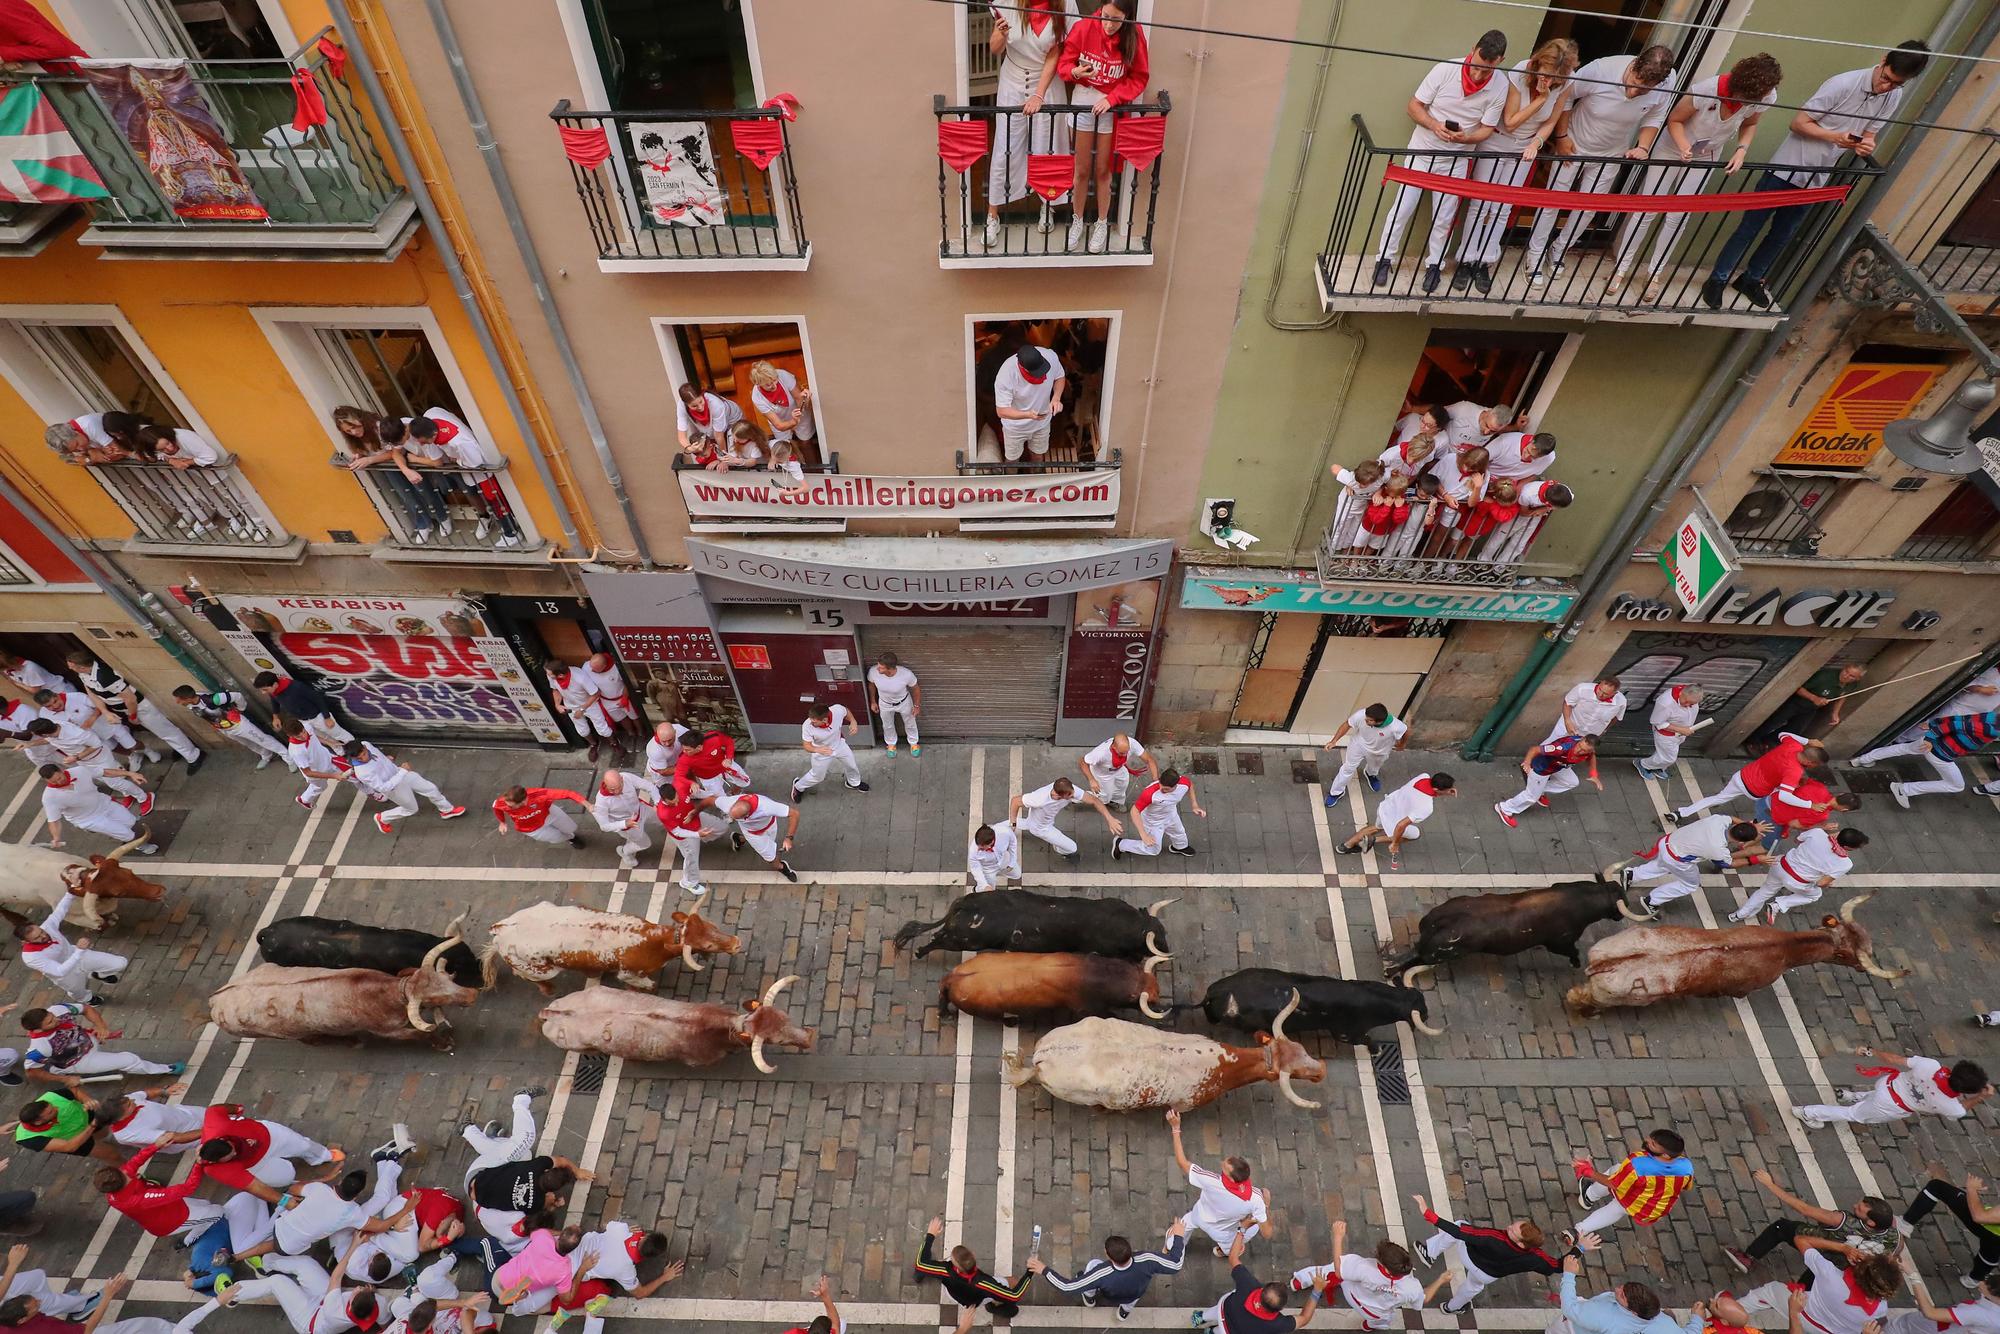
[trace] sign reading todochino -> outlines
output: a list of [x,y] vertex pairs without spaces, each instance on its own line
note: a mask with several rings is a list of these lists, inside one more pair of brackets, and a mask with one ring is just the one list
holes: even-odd
[[1109,469],[1047,476],[929,477],[846,475],[808,475],[802,484],[782,488],[771,481],[773,474],[750,471],[723,473],[689,470],[678,473],[689,516],[706,520],[842,520],[858,518],[910,518],[969,521],[1048,521],[1116,518],[1119,504],[1119,471]]

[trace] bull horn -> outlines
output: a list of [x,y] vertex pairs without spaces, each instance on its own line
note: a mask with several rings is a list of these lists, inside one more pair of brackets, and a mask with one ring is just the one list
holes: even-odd
[[1861,968],[1872,977],[1885,980],[1898,980],[1909,975],[1909,970],[1897,970],[1885,969],[1875,962],[1871,952],[1861,952],[1857,957]]
[[703,965],[698,964],[684,934],[681,950],[682,961],[689,970],[698,972],[704,970]]
[[1413,987],[1416,979],[1423,974],[1434,970],[1434,966],[1429,964],[1422,964],[1405,969],[1401,978],[1401,985],[1408,987]]
[[1649,922],[1653,919],[1632,910],[1622,897],[1616,903],[1618,914],[1627,920],[1637,922]]
[[1158,949],[1155,939],[1155,933],[1149,931],[1145,937],[1145,943],[1149,956],[1166,957],[1172,957],[1163,953]]
[[1272,1029],[1272,1034],[1275,1039],[1286,1040],[1286,1036],[1283,1031],[1283,1024],[1300,1006],[1300,995],[1297,989],[1294,989],[1287,1004],[1273,1020]]
[[[1147,995],[1142,985],[1138,998],[1138,1008],[1146,1017],[1156,1020],[1165,1020],[1171,1017],[1171,1012],[1154,1009],[1151,997]],[[1168,960],[1172,956],[1161,954],[1156,954],[1145,962],[1142,968],[1143,974],[1147,977],[1156,979],[1156,970],[1160,963]]]
[[130,841],[119,846],[105,856],[109,859],[118,859],[148,842],[146,834],[142,831],[139,835]]
[[1445,1030],[1440,1028],[1434,1028],[1426,1023],[1419,1010],[1413,1008],[1410,1014],[1410,1022],[1417,1031],[1429,1036],[1442,1036]]
[[445,931],[447,945],[461,943],[464,939],[464,925],[469,915],[469,907],[448,924]]
[[440,961],[443,954],[456,942],[452,939],[448,938],[442,940],[425,954],[419,966],[420,971],[429,970],[432,966]]
[[1323,1105],[1319,1102],[1306,1099],[1296,1093],[1292,1086],[1289,1072],[1280,1071],[1277,1077],[1279,1088],[1283,1096],[1294,1105],[1307,1110],[1317,1110]]
[[767,1061],[764,1056],[764,1039],[760,1037],[753,1039],[751,1047],[751,1058],[756,1068],[762,1073],[767,1075],[776,1073],[776,1067]]
[[770,985],[763,997],[761,1002],[764,1007],[769,1007],[775,1004],[776,999],[788,986],[802,979],[797,975],[789,975],[780,978]]
[[1853,923],[1855,914],[1861,904],[1873,897],[1873,893],[1869,892],[1850,898],[1841,905],[1838,915],[1841,921],[1849,924]]
[[434,1031],[438,1025],[423,1020],[420,1012],[421,1002],[419,998],[413,995],[406,999],[406,1014],[413,1028],[420,1032],[428,1033]]
[[1148,916],[1157,918],[1163,909],[1177,902],[1179,898],[1175,897],[1161,900],[1151,905],[1147,911]]

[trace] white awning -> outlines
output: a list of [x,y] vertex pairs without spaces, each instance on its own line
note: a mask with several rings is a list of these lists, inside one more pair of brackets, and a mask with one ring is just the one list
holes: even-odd
[[863,600],[982,601],[1000,597],[1046,596],[1165,576],[1171,567],[1174,543],[1166,539],[995,540],[958,536],[731,539],[687,539],[691,567],[696,574],[793,592],[807,600]]

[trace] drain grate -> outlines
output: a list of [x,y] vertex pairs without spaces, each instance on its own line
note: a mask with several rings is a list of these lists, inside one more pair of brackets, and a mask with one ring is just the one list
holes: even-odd
[[1293,759],[1291,763],[1292,781],[1297,784],[1316,785],[1319,781],[1319,767],[1316,760]]
[[1218,775],[1220,771],[1220,762],[1218,753],[1197,751],[1192,754],[1190,764],[1191,772],[1196,775]]
[[1400,1043],[1394,1039],[1369,1043],[1379,1100],[1385,1105],[1409,1105],[1411,1101],[1410,1087],[1405,1073]]
[[1235,753],[1236,770],[1238,774],[1261,776],[1265,773],[1264,757],[1261,751],[1251,750],[1240,750]]
[[1852,791],[1859,793],[1888,794],[1891,783],[1899,781],[1910,781],[1895,771],[1873,770],[1849,770],[1844,775],[1847,787]]
[[601,1093],[608,1066],[608,1056],[593,1053],[580,1056],[573,1080],[572,1089],[575,1093]]

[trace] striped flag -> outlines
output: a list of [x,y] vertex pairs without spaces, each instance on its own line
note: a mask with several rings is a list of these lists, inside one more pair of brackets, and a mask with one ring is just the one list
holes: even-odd
[[0,90],[0,202],[31,203],[57,203],[108,198],[110,193],[38,85],[22,84]]

